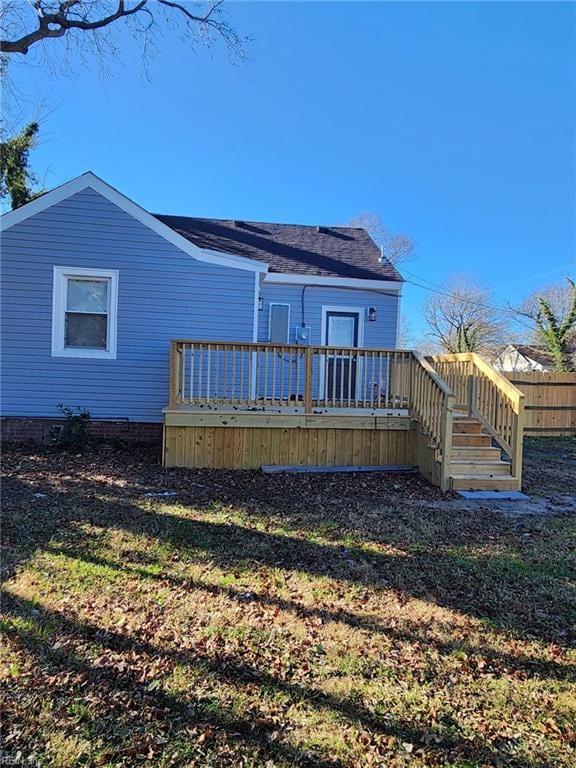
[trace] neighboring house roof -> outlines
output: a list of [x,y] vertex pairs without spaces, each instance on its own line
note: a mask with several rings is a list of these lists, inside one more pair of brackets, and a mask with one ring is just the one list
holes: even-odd
[[315,276],[340,277],[369,280],[402,281],[402,276],[388,260],[380,261],[380,250],[364,229],[348,227],[331,227],[197,218],[155,214],[159,220],[199,247],[262,261],[268,264],[270,272]]
[[[553,356],[546,350],[542,348],[530,345],[509,345],[502,354],[508,354],[515,351],[520,355],[529,360],[540,365],[546,369],[555,369],[555,362]],[[576,361],[576,352],[573,357]]]
[[513,347],[519,354],[545,367],[554,367],[554,360],[551,354],[545,350],[540,348],[528,345],[517,345]]

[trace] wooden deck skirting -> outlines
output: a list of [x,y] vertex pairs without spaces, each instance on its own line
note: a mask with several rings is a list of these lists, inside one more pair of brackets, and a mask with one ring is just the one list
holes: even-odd
[[259,469],[262,465],[333,466],[367,466],[414,465],[412,420],[408,417],[386,418],[361,418],[345,416],[331,417],[264,415],[241,415],[223,416],[165,412],[164,466],[184,466],[239,469]]

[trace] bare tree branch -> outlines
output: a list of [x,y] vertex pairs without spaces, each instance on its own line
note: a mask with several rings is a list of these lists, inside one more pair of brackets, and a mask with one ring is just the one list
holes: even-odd
[[75,29],[87,31],[100,29],[123,17],[134,15],[143,9],[149,0],[143,0],[132,8],[126,8],[123,0],[119,0],[116,12],[92,21],[73,18],[67,15],[71,8],[79,4],[81,0],[71,0],[60,4],[58,12],[54,13],[46,13],[40,1],[36,3],[39,16],[38,28],[14,40],[0,40],[0,53],[16,53],[27,54],[32,45],[44,39],[62,37],[69,31]]
[[[210,41],[213,35],[220,36],[228,47],[236,54],[241,54],[244,41],[221,15],[222,0],[208,3],[205,12],[194,13],[183,3],[166,0],[137,0],[132,4],[124,0],[118,0],[113,4],[104,0],[35,0],[31,3],[20,0],[5,0],[0,10],[0,53],[25,55],[35,46],[44,41],[65,37],[77,31],[96,34],[123,19],[138,18],[145,15],[149,17],[149,23],[142,31],[147,32],[157,20],[157,11],[161,7],[179,23],[190,36],[194,30],[205,33]],[[98,52],[98,41],[95,46]]]
[[384,223],[379,215],[371,212],[364,212],[353,218],[346,223],[347,226],[363,228],[367,231],[370,236],[381,250],[383,257],[395,265],[410,260],[413,256],[415,244],[411,237],[402,233],[393,234]]

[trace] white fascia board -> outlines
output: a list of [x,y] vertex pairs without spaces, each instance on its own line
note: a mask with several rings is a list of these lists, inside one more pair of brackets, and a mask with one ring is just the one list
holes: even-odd
[[378,280],[336,277],[313,276],[301,274],[291,274],[272,272],[268,272],[263,279],[265,283],[305,285],[344,288],[361,290],[362,289],[378,290],[386,292],[394,292],[400,294],[403,286],[403,281]]
[[397,303],[396,326],[396,349],[400,349],[401,318],[401,302],[400,300],[401,296],[399,293]]
[[243,269],[249,269],[257,273],[267,273],[269,268],[267,263],[261,261],[249,259],[249,258],[194,246],[198,248],[199,252],[206,255],[206,261],[218,259],[224,263],[225,261],[227,266]]
[[87,172],[76,178],[55,188],[32,201],[1,216],[0,227],[3,231],[87,188],[91,188],[151,230],[196,260],[229,267],[257,272],[266,272],[267,266],[263,263],[243,257],[224,254],[200,248],[179,234],[134,202],[91,172]]

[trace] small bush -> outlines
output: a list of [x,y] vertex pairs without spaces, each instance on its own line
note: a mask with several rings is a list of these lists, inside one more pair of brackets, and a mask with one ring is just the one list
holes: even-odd
[[83,451],[87,446],[90,438],[88,432],[91,419],[90,411],[79,407],[73,408],[60,403],[56,406],[64,418],[64,424],[54,437],[54,444],[63,449]]

